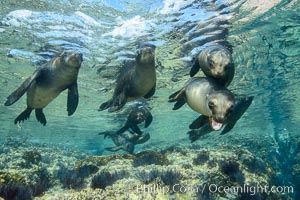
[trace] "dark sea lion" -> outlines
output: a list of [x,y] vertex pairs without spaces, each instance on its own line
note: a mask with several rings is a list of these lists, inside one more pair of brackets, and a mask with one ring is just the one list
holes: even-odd
[[142,134],[142,132],[138,126],[139,123],[145,122],[145,128],[147,128],[151,123],[153,119],[152,115],[150,111],[147,107],[148,106],[137,105],[135,106],[134,106],[130,112],[126,122],[124,126],[117,131],[118,134],[120,134],[124,132],[129,129],[130,129],[136,133],[138,134]]
[[194,63],[190,71],[190,76],[192,77],[198,72],[200,68],[207,77],[209,77],[213,78],[222,85],[226,87],[230,84],[233,79],[234,75],[235,69],[231,53],[224,46],[214,43],[210,43],[209,45],[202,50],[194,61]]
[[[231,113],[228,115],[225,126],[221,133],[221,135],[223,135],[227,133],[233,128],[236,123],[243,115],[251,104],[253,100],[254,96],[249,96],[251,97],[247,97],[243,98],[235,104],[233,109]],[[209,124],[207,119],[207,122],[205,122],[206,118],[201,116],[195,120],[190,126],[191,129],[198,129],[196,130],[192,130],[188,132],[189,136],[189,140],[190,139],[192,143],[202,136],[214,131]],[[197,120],[202,121],[200,122],[196,122]]]
[[169,96],[169,102],[176,102],[172,110],[176,110],[181,107],[187,102],[190,108],[199,113],[209,118],[210,126],[215,130],[220,130],[225,122],[235,103],[234,96],[231,92],[224,87],[218,84],[214,79],[202,77],[200,77],[190,79],[182,89]]
[[110,100],[100,105],[99,111],[103,110],[108,109],[109,112],[113,112],[121,109],[126,103],[126,102],[134,100],[140,98],[140,97],[149,98],[153,96],[155,92],[156,84],[155,58],[155,46],[147,44],[149,45],[143,45],[137,52],[135,60],[135,66],[126,66],[126,69],[121,69],[119,76],[117,78],[117,84],[114,91],[113,96]]
[[43,66],[35,71],[32,76],[26,79],[19,88],[14,91],[7,99],[4,106],[10,106],[22,97],[25,92],[27,92],[27,106],[26,110],[21,113],[14,121],[15,124],[28,119],[33,109],[35,109],[35,114],[38,121],[44,125],[46,125],[46,118],[43,112],[43,108],[44,108],[63,91],[68,88],[67,108],[68,116],[72,115],[75,111],[77,107],[79,100],[77,84],[77,80],[78,74],[83,58],[81,53],[72,51],[64,51],[57,56],[52,59]]
[[137,134],[137,133],[130,131],[126,131],[120,134],[116,133],[118,132],[110,131],[107,131],[99,133],[99,135],[104,135],[104,137],[110,137],[116,146],[114,147],[109,147],[105,148],[106,150],[114,152],[117,151],[121,150],[121,149],[128,152],[128,153],[133,154],[134,150],[136,144],[140,144],[144,143],[150,139],[150,134],[148,133]]

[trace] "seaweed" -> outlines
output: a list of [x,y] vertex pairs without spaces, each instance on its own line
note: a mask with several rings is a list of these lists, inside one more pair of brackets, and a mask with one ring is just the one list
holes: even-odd
[[133,167],[137,167],[145,165],[152,165],[150,164],[159,165],[165,165],[169,164],[169,162],[165,155],[154,151],[146,151],[136,154],[136,156],[133,162]]
[[163,171],[161,175],[161,178],[163,182],[165,185],[174,186],[174,185],[179,183],[179,182],[182,177],[181,173],[179,172],[181,171],[170,169],[172,170],[168,169],[164,171]]
[[159,170],[155,169],[151,169],[150,171],[142,170],[137,172],[136,177],[137,178],[145,184],[148,184],[155,180],[158,176],[159,178],[159,172],[160,174]]
[[209,159],[209,152],[207,151],[200,151],[193,160],[193,164],[196,165],[201,165],[208,161]]
[[220,160],[219,163],[220,170],[225,174],[228,175],[231,180],[237,182],[241,185],[244,183],[245,179],[244,175],[243,174],[240,170],[239,167],[239,163],[235,161],[228,161]]
[[38,164],[42,159],[42,157],[39,151],[35,149],[32,150],[28,151],[26,151],[24,152],[22,158],[28,163],[34,164]]
[[108,186],[113,185],[116,181],[127,177],[128,175],[128,173],[124,171],[112,172],[111,172],[107,170],[102,170],[92,178],[91,187],[94,189],[99,188],[104,189]]
[[29,200],[33,199],[30,188],[24,184],[19,183],[15,181],[12,181],[11,183],[5,184],[0,187],[0,197],[1,197],[8,200]]
[[61,183],[62,183],[64,188],[77,188],[83,185],[84,179],[77,170],[73,169],[68,169],[64,167],[63,168],[62,167],[58,173],[59,179]]

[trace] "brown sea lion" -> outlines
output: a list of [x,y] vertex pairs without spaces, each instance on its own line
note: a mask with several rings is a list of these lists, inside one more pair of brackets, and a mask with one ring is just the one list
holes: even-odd
[[193,78],[188,81],[181,90],[177,91],[169,97],[169,102],[176,102],[172,110],[176,110],[181,107],[187,102],[190,108],[199,113],[207,117],[209,117],[209,121],[212,129],[216,130],[220,130],[225,122],[235,103],[234,96],[231,92],[224,87],[219,85],[215,80],[210,78],[199,77],[197,78]]
[[[248,97],[244,97],[237,102],[234,106],[231,113],[229,114],[225,123],[225,128],[222,130],[221,135],[223,135],[227,133],[233,128],[236,123],[243,115],[251,104],[254,98],[254,96],[250,96]],[[193,143],[195,141],[202,136],[214,131],[209,124],[208,118],[202,115],[194,121],[192,123],[190,126],[191,131],[188,132],[189,138]]]
[[122,69],[118,77],[116,82],[117,84],[114,91],[113,96],[110,100],[106,102],[101,104],[98,110],[101,111],[107,109],[110,113],[121,109],[126,103],[126,102],[134,100],[140,98],[140,97],[149,98],[153,96],[155,92],[156,84],[155,58],[155,46],[147,44],[142,46],[137,52],[135,60],[135,66],[127,66],[126,69]]
[[23,82],[21,86],[12,93],[7,99],[4,106],[10,106],[22,97],[25,92],[27,92],[27,108],[16,118],[14,122],[15,124],[28,119],[33,109],[35,109],[35,114],[38,121],[44,125],[46,125],[46,118],[43,112],[43,108],[44,108],[63,91],[68,88],[67,108],[68,116],[72,115],[75,111],[77,107],[79,100],[77,84],[77,80],[78,74],[83,58],[82,54],[78,52],[70,51],[64,51],[57,56],[52,59],[43,66],[35,71],[32,75]]
[[200,68],[207,77],[214,78],[217,82],[223,86],[227,87],[231,82],[233,80],[235,69],[231,53],[223,46],[219,44],[214,43],[210,43],[200,52],[195,60],[193,65],[190,71],[190,76],[192,77],[198,72]]

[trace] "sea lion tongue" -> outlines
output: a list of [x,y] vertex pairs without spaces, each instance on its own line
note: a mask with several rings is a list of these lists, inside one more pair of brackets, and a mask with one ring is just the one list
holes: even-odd
[[216,131],[220,130],[222,128],[223,124],[215,121],[211,116],[210,119],[210,124],[212,129]]

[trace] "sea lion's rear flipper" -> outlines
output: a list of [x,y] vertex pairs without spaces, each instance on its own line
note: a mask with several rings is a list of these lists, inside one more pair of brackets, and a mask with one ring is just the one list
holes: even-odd
[[138,126],[136,125],[138,124],[131,124],[130,128],[136,133],[140,135],[142,134],[142,132]]
[[14,120],[15,125],[16,124],[22,122],[28,119],[29,118],[31,113],[33,109],[28,107]]
[[194,58],[193,66],[192,67],[190,71],[190,77],[192,77],[199,71],[200,67],[197,56],[196,58]]
[[147,99],[153,96],[156,90],[156,82],[155,85],[154,84],[153,88],[143,97]]
[[249,96],[251,97],[246,97],[238,102],[237,102],[232,111],[228,117],[226,126],[225,127],[221,133],[221,135],[223,135],[230,131],[234,126],[236,123],[242,116],[246,111],[251,104],[253,100],[254,96]]
[[149,113],[145,120],[145,128],[146,128],[152,123],[153,119],[153,117],[151,113],[150,114],[150,110]]
[[78,90],[77,81],[75,81],[72,85],[68,87],[68,91],[67,106],[68,116],[72,115],[75,112],[78,105],[79,99]]
[[184,99],[185,92],[185,88],[180,89],[182,90],[177,91],[169,96],[169,101],[167,102],[172,102],[177,101],[174,105],[173,110],[176,110],[183,106],[186,102],[185,97]]
[[108,136],[110,137],[116,133],[113,131],[106,131],[98,133],[98,135],[104,135],[104,139],[105,138]]
[[121,146],[117,146],[115,147],[108,147],[104,149],[110,151],[112,152],[115,152],[120,150],[124,148]]
[[34,73],[34,74],[29,77],[23,82],[19,88],[18,88],[12,93],[7,97],[7,100],[4,105],[6,106],[10,106],[11,105],[21,98],[28,89],[33,81],[41,74],[41,69],[37,69]]
[[42,109],[35,109],[35,112],[36,118],[39,122],[45,126],[46,124],[47,123],[46,118],[44,114]]
[[197,130],[192,130],[187,133],[189,136],[190,141],[193,142],[199,139],[200,137],[205,135],[213,131],[213,130],[208,122],[207,124],[206,124],[201,128]]
[[101,105],[99,109],[97,110],[99,111],[104,110],[108,108],[108,112],[114,112],[119,110],[126,104],[127,100],[127,98],[124,91],[123,90],[120,94],[115,96],[110,100],[102,104]]
[[201,128],[204,124],[209,123],[209,117],[202,115],[199,116],[199,117],[192,122],[189,126],[190,129],[197,129]]
[[112,103],[113,99],[110,99],[110,100],[101,104],[98,110],[99,111],[105,110],[106,109],[110,107]]

